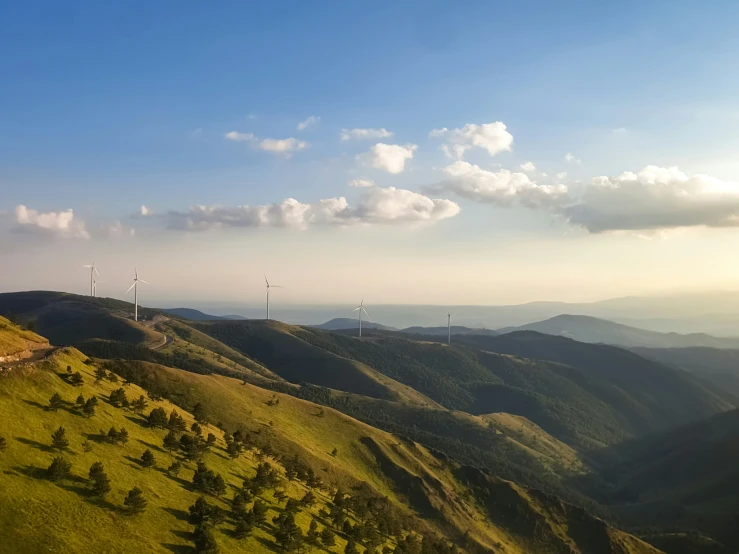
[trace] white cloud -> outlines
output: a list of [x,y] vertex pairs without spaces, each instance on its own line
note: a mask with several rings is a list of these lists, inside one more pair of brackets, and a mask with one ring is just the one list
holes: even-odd
[[225,136],[228,140],[235,141],[250,141],[255,140],[254,134],[250,133],[243,133],[235,131],[232,131],[225,134]]
[[567,179],[568,175],[567,172],[560,172],[555,175],[556,180],[561,181]]
[[580,164],[581,160],[575,157],[572,153],[568,152],[569,153],[565,154],[564,159],[567,163],[571,163]]
[[197,128],[190,133],[190,138],[193,140],[198,140],[202,135],[202,128]]
[[377,129],[369,128],[357,128],[353,129],[342,129],[341,134],[340,132],[341,141],[358,140],[379,139],[392,137],[393,133],[384,128]]
[[483,169],[476,165],[461,160],[444,167],[443,171],[448,178],[440,184],[427,188],[432,191],[443,191],[452,192],[462,197],[479,202],[501,205],[510,205],[516,203],[530,207],[547,207],[556,205],[564,201],[567,197],[567,187],[563,185],[541,185],[534,182],[524,173],[514,172],[504,169],[495,172]]
[[135,236],[135,229],[125,226],[119,221],[115,221],[114,223],[94,229],[93,233],[96,237],[107,238],[114,238],[130,236]]
[[252,147],[261,150],[277,154],[281,154],[288,157],[295,151],[299,151],[308,147],[309,143],[292,137],[284,139],[273,139],[269,138],[260,140],[252,133],[241,133],[233,130],[225,135],[228,140],[240,142],[247,142],[251,143]]
[[147,206],[143,205],[142,205],[140,209],[140,215],[144,217],[151,215],[152,212],[151,211]]
[[624,127],[618,127],[620,128],[616,128],[612,129],[612,133],[615,134],[624,134],[628,132],[626,128]]
[[360,178],[361,179],[356,179],[349,181],[348,186],[354,188],[364,188],[375,187],[376,185],[375,181],[370,179]]
[[670,229],[699,226],[714,227],[739,227],[739,184],[725,181],[703,174],[689,175],[674,167],[666,168],[648,166],[637,173],[627,171],[616,177],[595,177],[577,202],[567,207],[564,212],[572,224],[579,225],[592,232]]
[[290,137],[286,139],[265,139],[260,141],[256,144],[256,148],[266,151],[278,154],[283,154],[289,156],[292,152],[301,150],[306,148],[310,145],[307,142]]
[[194,206],[187,212],[172,211],[167,214],[168,228],[189,231],[205,231],[213,228],[234,227],[281,227],[297,229],[305,229],[315,225],[335,225],[342,226],[374,224],[429,223],[456,216],[460,211],[459,206],[451,200],[430,198],[421,194],[403,189],[373,187],[364,192],[357,206],[352,208],[344,197],[326,199],[311,203],[302,203],[292,198],[271,205],[227,207],[215,206]]
[[64,238],[90,239],[90,235],[86,229],[85,222],[75,217],[72,209],[60,212],[51,212],[43,213],[28,208],[24,205],[18,205],[14,211],[14,220],[17,225],[16,229],[20,231],[36,232]]
[[386,171],[392,174],[398,174],[404,171],[406,161],[413,158],[417,145],[412,144],[403,146],[399,145],[393,145],[381,143],[377,143],[366,153],[358,155],[357,159],[366,166]]
[[520,164],[520,168],[525,172],[530,173],[536,172],[536,168],[534,163],[530,161]]
[[312,115],[306,119],[298,124],[297,130],[304,130],[310,126],[318,123],[322,119],[318,116]]
[[462,159],[466,151],[472,148],[481,148],[485,150],[492,156],[503,151],[510,151],[513,143],[513,136],[508,132],[505,124],[499,121],[491,123],[478,125],[474,124],[468,124],[461,128],[449,130],[445,128],[432,130],[428,136],[435,137],[446,136],[446,142],[442,146],[442,150],[450,157]]

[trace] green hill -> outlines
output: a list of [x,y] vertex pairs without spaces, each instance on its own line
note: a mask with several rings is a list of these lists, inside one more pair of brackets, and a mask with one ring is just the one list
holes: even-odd
[[[38,362],[9,366],[0,376],[0,417],[4,421],[0,457],[0,533],[0,552],[191,552],[194,526],[187,511],[207,487],[206,503],[222,508],[221,516],[208,516],[207,526],[222,552],[272,552],[289,528],[285,513],[293,513],[297,528],[306,533],[312,519],[336,533],[336,546],[313,551],[342,552],[347,539],[355,535],[361,553],[374,535],[382,547],[405,552],[398,544],[423,538],[425,551],[442,553],[451,540],[466,552],[605,554],[652,554],[658,550],[559,500],[479,472],[413,442],[382,432],[333,410],[218,375],[201,375],[145,362],[106,362],[152,391],[124,381],[117,373],[107,372],[73,348],[61,348]],[[213,444],[208,449],[164,448],[163,439],[168,431],[151,426],[146,417],[155,409],[180,413],[188,430],[195,420],[189,411],[199,402],[198,417],[220,425],[202,423],[202,435],[213,434]],[[267,507],[266,521],[253,527],[248,538],[236,538],[235,526],[244,512],[232,509],[232,499],[245,484],[254,490]],[[102,462],[111,490],[102,497],[93,494],[88,472],[94,462]],[[144,513],[133,514],[123,501],[133,487],[139,488],[148,504]],[[246,447],[238,457],[230,457],[225,434],[217,427],[240,431],[239,443]],[[55,479],[46,470],[57,455],[71,462],[70,474]],[[277,485],[265,477],[255,481],[259,464],[266,461],[276,468]],[[313,483],[314,504],[289,506],[307,495],[311,471],[322,483]],[[212,473],[195,480],[197,457],[224,480],[220,486]],[[68,445],[57,444],[59,453],[52,446],[52,432],[63,426]],[[93,413],[85,415],[79,396],[99,399]],[[154,467],[146,468],[141,456],[147,450],[154,454]],[[128,430],[126,442],[105,430]],[[129,402],[143,396],[147,407],[139,410]],[[179,460],[183,467],[176,475],[166,468]],[[189,438],[197,446],[196,431],[176,433]],[[20,334],[8,324],[0,336]],[[129,406],[122,405],[119,391],[123,391]],[[250,511],[255,499],[247,499],[245,508]],[[346,493],[336,500],[337,487]],[[161,392],[173,400],[158,399]]]

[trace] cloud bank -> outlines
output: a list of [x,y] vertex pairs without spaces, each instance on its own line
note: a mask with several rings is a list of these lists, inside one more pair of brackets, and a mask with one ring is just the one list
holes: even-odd
[[304,203],[292,198],[268,205],[226,207],[197,205],[185,212],[171,211],[166,215],[168,228],[185,231],[203,231],[215,228],[234,227],[250,228],[259,227],[275,227],[303,229],[319,225],[351,226],[356,225],[373,224],[432,223],[458,215],[461,209],[455,202],[445,199],[434,199],[418,193],[393,187],[384,188],[374,187],[364,193],[356,206],[350,206],[345,197],[325,199],[312,203]]
[[309,143],[292,137],[284,139],[275,139],[269,138],[260,140],[253,133],[241,133],[236,131],[232,131],[225,134],[225,138],[231,141],[238,142],[247,142],[251,144],[253,148],[289,157],[292,153],[309,147]]
[[491,123],[478,125],[474,124],[468,124],[461,128],[450,130],[446,128],[434,129],[429,133],[429,137],[445,137],[446,142],[441,146],[446,155],[453,158],[462,159],[465,153],[472,148],[480,148],[486,150],[491,157],[503,151],[510,151],[513,143],[513,136],[508,132],[505,123],[498,121]]
[[373,128],[356,128],[354,129],[342,129],[340,136],[342,142],[353,140],[367,140],[372,139],[374,140],[392,137],[393,133],[384,128],[375,129]]
[[73,210],[69,209],[65,211],[43,213],[33,209],[28,208],[24,205],[18,205],[15,209],[13,215],[17,231],[37,233],[63,238],[89,239],[90,235],[86,228],[84,221],[74,216]]

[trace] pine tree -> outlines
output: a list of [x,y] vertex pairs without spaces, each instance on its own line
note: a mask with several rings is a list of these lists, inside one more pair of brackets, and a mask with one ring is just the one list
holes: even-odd
[[207,437],[206,444],[208,448],[213,447],[216,443],[216,437],[213,433],[209,433]]
[[167,435],[163,438],[163,445],[166,450],[171,453],[172,451],[177,449],[179,445],[179,441],[174,431],[169,431]]
[[5,438],[1,436],[0,437],[0,451],[4,451],[7,447],[7,442]]
[[107,434],[107,438],[108,442],[112,444],[116,444],[118,441],[119,434],[117,430],[113,427],[111,427],[108,432]]
[[143,468],[150,468],[155,466],[155,459],[153,453],[148,449],[142,454],[141,461]]
[[142,394],[138,399],[133,401],[131,405],[135,413],[140,414],[145,410],[148,405],[148,403]]
[[97,397],[90,397],[85,403],[82,409],[83,414],[87,417],[91,417],[95,415],[95,409],[97,405]]
[[253,520],[256,525],[262,525],[266,521],[267,511],[267,506],[261,499],[257,499],[253,504],[251,512]]
[[168,427],[168,419],[165,410],[162,408],[154,408],[150,413],[148,417],[148,422],[150,427],[163,429]]
[[193,505],[189,507],[189,514],[190,522],[195,525],[208,524],[209,526],[212,522],[210,520],[212,513],[214,507],[209,504],[204,497],[200,496]]
[[72,369],[71,365],[67,365],[66,369],[66,373],[69,375],[73,374],[72,373]]
[[279,524],[274,534],[275,540],[280,547],[285,551],[290,552],[296,550],[302,545],[304,538],[301,530],[295,522],[293,513],[287,512],[280,517]]
[[46,474],[49,479],[53,481],[57,481],[69,477],[71,470],[71,462],[60,456],[56,456],[53,460],[51,464],[46,470]]
[[207,418],[205,414],[205,410],[202,404],[198,403],[193,407],[192,413],[196,421],[201,425],[207,423]]
[[185,420],[174,410],[173,410],[170,415],[167,426],[169,429],[178,432],[182,432],[186,431],[187,427]]
[[91,490],[93,495],[101,499],[105,497],[111,490],[110,481],[106,473],[103,471],[94,479]]
[[84,407],[86,401],[83,395],[81,394],[77,397],[76,401],[76,405],[80,408]]
[[124,446],[128,442],[130,437],[129,433],[126,428],[121,428],[119,432],[118,438],[118,442],[122,443]]
[[331,455],[332,457],[336,457],[338,455],[338,451],[337,448],[333,448]]
[[182,465],[179,461],[175,460],[170,466],[167,471],[172,475],[177,476],[179,473],[182,467]]
[[117,407],[121,407],[123,402],[126,401],[127,403],[127,399],[124,388],[119,388],[112,391],[109,396],[109,400],[111,404]]
[[336,543],[335,535],[332,530],[325,526],[321,533],[321,540],[322,544],[326,547],[333,547]]
[[314,494],[310,490],[305,493],[305,494],[301,500],[300,499],[300,504],[304,506],[311,507],[316,503],[316,498]]
[[191,426],[190,431],[191,429],[191,432],[198,436],[202,434],[202,429],[200,425],[196,422],[194,422]]
[[212,492],[215,496],[219,497],[225,494],[227,490],[226,485],[224,480],[220,474],[216,474],[216,475],[212,482]]
[[318,525],[316,520],[312,518],[310,526],[305,538],[306,543],[312,546],[318,546],[319,544],[320,533],[318,531]]
[[344,554],[359,554],[359,552],[356,546],[354,539],[350,538],[349,539],[344,550]]
[[102,474],[104,473],[104,467],[101,461],[97,461],[92,464],[89,471],[89,480],[94,481]]
[[129,491],[124,501],[124,505],[128,508],[129,512],[135,514],[143,512],[147,506],[147,502],[143,495],[143,492],[137,487],[135,487]]
[[219,550],[213,534],[210,528],[205,525],[200,525],[194,529],[194,537],[195,549],[198,554],[217,554]]
[[49,410],[55,412],[64,405],[64,401],[59,393],[54,393],[51,397],[49,401]]
[[98,367],[95,372],[96,382],[100,382],[108,377],[108,375],[107,371],[103,368],[102,367]]
[[237,539],[241,540],[247,537],[252,533],[254,525],[253,520],[250,514],[246,514],[246,517],[242,517],[238,519],[237,523],[234,530],[234,534]]
[[59,450],[60,452],[64,450],[69,447],[69,442],[66,436],[66,432],[64,428],[60,426],[52,435],[52,448]]
[[74,386],[81,386],[85,383],[83,377],[79,371],[77,372],[71,376],[69,380]]

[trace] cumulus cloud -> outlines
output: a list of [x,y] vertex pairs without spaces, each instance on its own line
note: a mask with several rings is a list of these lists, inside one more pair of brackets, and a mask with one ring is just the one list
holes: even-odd
[[384,128],[377,129],[371,128],[357,128],[353,129],[342,129],[340,136],[342,142],[353,140],[358,140],[379,139],[392,137],[393,133]]
[[310,126],[318,123],[322,119],[318,116],[312,115],[306,119],[298,124],[297,130],[304,130]]
[[520,165],[520,167],[523,171],[528,173],[532,173],[536,171],[536,168],[534,163],[530,161],[529,161]]
[[240,142],[238,141],[251,141],[255,139],[254,133],[243,133],[235,131],[232,131],[225,134],[225,136],[228,140]]
[[168,228],[189,231],[205,231],[213,228],[234,227],[281,227],[297,229],[305,229],[315,225],[334,225],[343,226],[371,224],[431,223],[455,216],[460,212],[460,207],[452,200],[431,198],[422,194],[402,189],[373,187],[364,193],[355,207],[350,206],[344,197],[325,199],[312,203],[304,203],[292,198],[269,205],[228,207],[218,206],[192,206],[188,212],[171,211],[167,214]]
[[381,143],[377,143],[366,153],[358,155],[357,159],[366,166],[386,171],[392,174],[398,174],[404,171],[406,161],[413,158],[417,145],[411,144],[403,146]]
[[689,175],[675,167],[665,168],[654,166],[648,166],[637,173],[627,171],[616,177],[595,177],[580,199],[563,210],[571,223],[583,227],[591,232],[650,230],[700,226],[713,227],[739,227],[739,184],[725,181],[703,174]]
[[152,212],[151,211],[147,206],[143,205],[142,205],[140,209],[140,216],[145,217],[151,215]]
[[257,149],[279,154],[289,155],[293,152],[307,148],[309,144],[306,142],[292,137],[285,139],[266,139],[259,141],[256,145]]
[[261,140],[251,133],[241,133],[236,131],[232,131],[224,135],[229,140],[239,142],[249,142],[253,148],[277,154],[283,155],[287,157],[291,156],[293,152],[305,149],[309,146],[309,143],[292,137],[284,139],[273,139],[269,138]]
[[93,229],[93,235],[97,238],[114,238],[131,236],[135,236],[135,229],[125,226],[120,221],[116,221],[108,225],[104,225]]
[[568,163],[580,164],[581,160],[573,155],[573,154],[569,152],[564,156],[564,160]]
[[483,169],[478,166],[465,161],[459,160],[442,169],[447,178],[436,186],[428,187],[429,191],[441,191],[452,192],[461,197],[478,202],[495,204],[503,206],[507,205],[518,204],[533,208],[542,207],[553,207],[567,200],[568,188],[564,185],[559,185],[538,184],[530,179],[525,173],[517,172],[512,172],[506,169],[491,171]]
[[356,179],[349,181],[348,186],[354,188],[367,188],[376,186],[374,180],[362,178]]
[[486,150],[491,157],[503,151],[510,151],[513,143],[513,136],[508,132],[505,123],[498,121],[491,123],[478,125],[474,124],[468,124],[461,128],[449,130],[445,128],[432,130],[429,134],[430,137],[445,137],[446,140],[441,149],[450,157],[462,159],[466,151],[473,148],[480,148]]
[[20,231],[40,233],[63,238],[89,239],[90,235],[87,230],[84,221],[75,217],[72,209],[59,212],[50,212],[42,213],[36,210],[30,209],[23,205],[18,205],[15,209],[13,214],[16,225],[16,230]]

